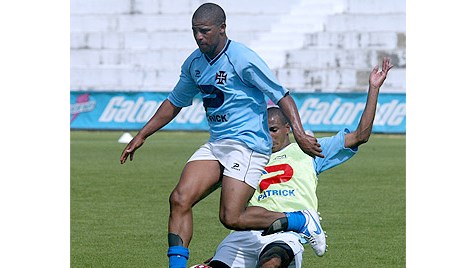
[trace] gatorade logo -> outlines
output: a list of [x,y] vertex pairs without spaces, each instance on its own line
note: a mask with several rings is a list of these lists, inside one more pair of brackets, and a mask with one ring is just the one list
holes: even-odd
[[[356,125],[365,107],[365,102],[354,102],[344,101],[340,98],[336,98],[332,102],[322,101],[318,98],[308,98],[303,103],[299,111],[300,116],[303,124],[324,125]],[[398,126],[402,123],[406,116],[406,104],[394,99],[389,102],[381,104],[377,104],[377,108],[374,123],[375,126]]]
[[[162,102],[158,102],[153,100],[145,100],[143,96],[136,99],[127,99],[123,96],[117,96],[110,99],[106,107],[97,121],[104,123],[112,122],[119,123],[143,123],[148,121],[155,113],[160,106]],[[205,114],[202,107],[202,102],[194,98],[192,105],[183,109],[174,120],[178,123],[183,124],[191,123],[196,124],[201,122],[204,120]]]

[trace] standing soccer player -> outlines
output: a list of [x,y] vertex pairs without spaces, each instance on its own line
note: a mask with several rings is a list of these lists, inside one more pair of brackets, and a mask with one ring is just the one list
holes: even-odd
[[226,33],[225,14],[222,8],[215,4],[207,3],[200,6],[194,13],[192,19],[192,29],[198,48],[186,60],[182,66],[180,79],[175,87],[153,116],[124,149],[120,158],[122,165],[129,157],[131,161],[136,150],[144,144],[146,138],[166,125],[178,114],[183,107],[190,106],[195,95],[201,94],[209,126],[210,140],[193,154],[185,166],[177,185],[170,195],[170,207],[168,243],[169,267],[185,267],[189,256],[188,246],[192,237],[192,207],[221,184],[221,194],[219,218],[226,228],[236,230],[260,230],[267,229],[267,233],[290,230],[305,234],[316,251],[323,246],[319,244],[323,235],[319,230],[317,212],[313,210],[298,211],[286,213],[269,211],[261,207],[247,207],[248,202],[256,189],[261,173],[271,154],[271,139],[268,129],[265,94],[280,107],[292,126],[295,138],[302,150],[308,155],[322,157],[320,146],[314,137],[305,134],[295,103],[288,90],[279,84],[269,68],[257,54],[243,45],[228,39]]

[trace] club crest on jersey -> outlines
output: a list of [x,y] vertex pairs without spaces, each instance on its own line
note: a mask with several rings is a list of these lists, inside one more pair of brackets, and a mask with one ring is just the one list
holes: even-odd
[[217,84],[224,85],[226,81],[227,75],[225,71],[221,71],[217,72],[215,77]]

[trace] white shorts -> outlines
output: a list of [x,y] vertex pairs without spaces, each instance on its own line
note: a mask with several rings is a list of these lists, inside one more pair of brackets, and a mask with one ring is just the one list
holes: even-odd
[[229,235],[220,243],[212,260],[217,260],[222,262],[233,268],[243,268],[256,267],[260,255],[263,249],[269,244],[273,242],[283,242],[290,246],[294,253],[294,258],[289,267],[294,268],[300,268],[302,264],[302,254],[304,250],[299,238],[298,234],[291,232],[284,232],[263,236],[261,235],[262,231],[234,231]]
[[261,175],[262,175],[264,168],[269,159],[269,155],[259,153],[248,148],[244,143],[237,141],[226,139],[212,142],[208,142],[200,147],[190,158],[188,162],[199,160],[217,160],[224,168],[223,175],[242,181],[256,189]]

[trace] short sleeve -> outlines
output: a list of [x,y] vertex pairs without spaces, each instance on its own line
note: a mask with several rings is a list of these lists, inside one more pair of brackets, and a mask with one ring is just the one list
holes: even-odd
[[182,65],[180,78],[176,85],[172,91],[167,97],[170,102],[177,107],[186,107],[191,105],[194,97],[199,91],[197,86],[195,82],[192,78],[189,71],[189,65],[187,61]]
[[243,77],[246,82],[256,87],[271,99],[276,104],[287,94],[289,90],[282,86],[269,68],[261,58],[256,55],[256,57],[252,57],[252,59],[248,65],[243,71]]
[[352,148],[346,148],[344,143],[346,134],[351,133],[347,128],[340,131],[335,135],[330,137],[325,137],[317,140],[320,144],[322,149],[322,154],[326,157],[324,158],[314,157],[314,166],[317,174],[319,174],[326,170],[341,164],[345,162],[355,155],[358,151],[358,147]]

